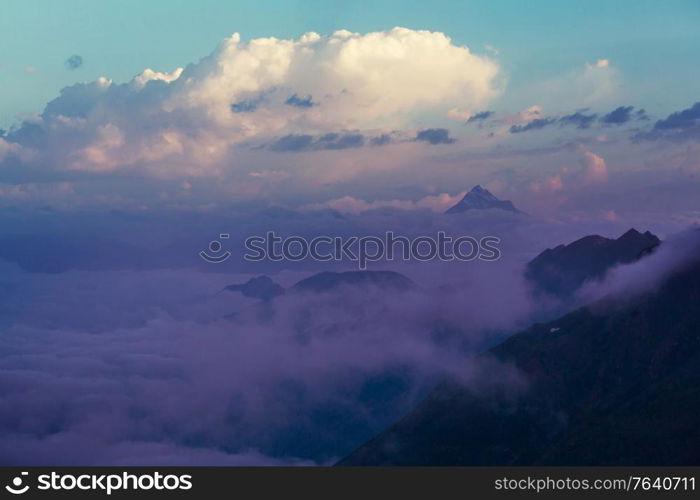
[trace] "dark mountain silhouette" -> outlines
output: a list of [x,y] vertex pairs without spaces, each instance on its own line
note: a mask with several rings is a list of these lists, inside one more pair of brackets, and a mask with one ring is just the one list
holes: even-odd
[[347,272],[322,272],[297,282],[292,288],[293,291],[303,291],[322,292],[335,289],[342,285],[359,286],[374,286],[382,288],[388,288],[400,290],[407,290],[416,286],[410,279],[399,273],[391,271],[349,271]]
[[500,200],[486,189],[479,185],[471,189],[463,198],[460,202],[448,209],[445,213],[450,214],[462,213],[471,210],[475,210],[498,209],[516,213],[523,213],[517,209],[511,201],[505,200]]
[[553,322],[538,324],[498,345],[479,359],[488,360],[517,369],[521,377],[519,383],[498,382],[505,372],[496,370],[484,371],[481,378],[490,382],[467,386],[447,381],[432,392],[416,410],[343,460],[340,465],[691,465],[700,463],[700,428],[697,424],[700,407],[700,253],[695,261],[674,273],[654,291],[632,298],[607,299],[577,310]]
[[569,296],[588,280],[602,279],[609,269],[617,265],[633,262],[650,253],[660,244],[659,238],[649,232],[641,233],[632,228],[617,239],[611,239],[596,235],[587,236],[567,245],[560,245],[553,249],[547,249],[526,265],[525,276],[535,287],[537,291],[544,292],[564,298]]
[[249,279],[246,283],[230,285],[224,288],[226,289],[224,290],[241,292],[244,296],[259,299],[265,301],[271,300],[271,299],[284,293],[284,288],[275,282],[269,277],[264,275]]
[[[339,393],[316,398],[314,391],[309,391],[304,383],[286,380],[275,388],[285,405],[296,405],[294,414],[288,417],[286,425],[271,431],[250,435],[242,432],[239,438],[243,447],[253,447],[270,456],[291,456],[328,462],[351,452],[358,444],[367,440],[408,411],[439,382],[439,376],[432,374],[424,375],[422,368],[399,361],[353,371],[345,378]],[[274,321],[283,322],[288,335],[283,341],[313,348],[324,337],[341,338],[361,328],[388,328],[384,308],[372,311],[370,306],[377,300],[377,296],[389,295],[396,296],[414,289],[413,281],[401,274],[388,271],[357,271],[353,272],[324,272],[315,274],[286,289],[284,293],[271,300],[258,302],[226,317],[244,329],[252,322],[257,326],[274,325]],[[329,313],[327,307],[342,309],[344,314]]]
[[265,301],[269,301],[287,292],[293,293],[298,292],[325,292],[334,290],[341,286],[370,286],[393,289],[403,291],[416,287],[412,280],[399,273],[391,271],[362,271],[332,272],[328,271],[315,274],[298,282],[288,289],[286,289],[267,276],[264,275],[249,279],[246,283],[228,285],[224,290],[241,292],[245,296],[259,299]]

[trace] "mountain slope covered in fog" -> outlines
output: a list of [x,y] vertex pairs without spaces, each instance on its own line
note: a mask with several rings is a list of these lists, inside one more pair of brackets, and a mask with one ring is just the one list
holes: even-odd
[[493,380],[475,386],[454,381],[441,384],[412,413],[343,460],[342,465],[618,465],[694,464],[700,461],[698,415],[700,411],[700,265],[695,251],[695,262],[685,262],[656,288],[636,295],[604,299],[546,324],[536,324],[489,351],[484,358],[515,367],[519,374],[517,381]]

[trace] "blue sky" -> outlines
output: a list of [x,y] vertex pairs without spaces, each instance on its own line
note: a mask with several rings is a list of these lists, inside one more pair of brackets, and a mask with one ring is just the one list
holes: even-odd
[[152,208],[208,210],[234,203],[256,207],[282,206],[301,211],[330,208],[354,214],[382,207],[441,212],[475,184],[481,184],[533,214],[555,213],[619,221],[654,210],[656,220],[700,221],[697,200],[700,178],[700,63],[700,3],[693,1],[540,2],[438,0],[421,4],[392,1],[321,2],[311,1],[69,1],[5,1],[0,8],[0,42],[5,49],[0,69],[0,206],[142,210]]
[[[521,104],[518,89],[535,80],[553,76],[585,62],[605,58],[614,62],[636,85],[640,100],[644,98],[648,106],[667,111],[687,103],[700,77],[700,65],[694,64],[700,47],[700,3],[693,1],[610,1],[575,2],[466,1],[442,0],[410,4],[398,1],[235,1],[105,1],[71,0],[56,2],[45,0],[7,0],[0,7],[0,44],[6,49],[0,65],[0,126],[7,128],[18,114],[37,112],[65,86],[78,81],[89,81],[103,75],[122,83],[149,66],[158,71],[170,71],[209,54],[220,40],[238,30],[244,39],[272,36],[292,39],[310,30],[325,34],[341,28],[359,32],[386,30],[396,26],[443,31],[459,45],[466,45],[479,54],[486,52],[486,44],[499,50],[498,58],[509,81],[509,90],[503,97],[503,104]],[[83,67],[69,72],[63,62],[74,53],[84,57]]]

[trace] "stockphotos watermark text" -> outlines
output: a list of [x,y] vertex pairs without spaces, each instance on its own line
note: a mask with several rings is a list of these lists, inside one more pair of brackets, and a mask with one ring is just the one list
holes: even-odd
[[81,474],[61,473],[53,471],[49,474],[41,474],[36,477],[36,484],[30,485],[29,471],[23,471],[4,486],[5,490],[13,495],[22,495],[30,490],[51,491],[88,491],[110,495],[116,491],[143,491],[154,490],[158,491],[191,490],[193,486],[192,475],[188,474],[164,474],[160,472],[146,473],[133,473],[125,472],[102,474],[95,474],[85,473]]
[[[467,262],[478,259],[484,261],[495,261],[501,258],[500,244],[501,239],[495,236],[485,236],[478,238],[470,236],[451,237],[441,230],[433,236],[421,236],[410,238],[390,231],[381,236],[318,236],[311,238],[295,235],[283,237],[278,235],[272,230],[263,235],[249,236],[244,242],[245,248],[243,259],[250,262],[273,261],[283,261],[298,262],[310,259],[317,261],[346,261],[355,262],[360,270],[365,270],[369,262],[398,260],[425,262],[434,260],[449,261],[457,260]],[[198,253],[208,263],[220,263],[226,261],[232,254],[221,240],[230,239],[229,233],[221,233],[218,240],[211,241],[207,249]]]

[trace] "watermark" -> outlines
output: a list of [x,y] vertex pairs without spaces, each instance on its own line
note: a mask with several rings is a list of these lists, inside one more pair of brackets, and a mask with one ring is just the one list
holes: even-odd
[[[231,256],[231,252],[227,250],[222,251],[223,245],[219,240],[212,240],[208,245],[207,250],[203,250],[199,252],[201,258],[210,263],[220,263],[226,261]],[[227,233],[219,233],[219,239],[229,239],[230,235]]]
[[[370,262],[399,260],[425,262],[436,260],[448,262],[456,260],[466,262],[477,260],[488,261],[498,261],[501,256],[500,245],[501,239],[495,236],[474,237],[465,235],[456,237],[449,236],[443,231],[439,231],[433,236],[420,236],[409,238],[390,231],[382,236],[318,236],[310,238],[295,235],[284,237],[278,235],[272,230],[263,235],[249,236],[244,242],[245,250],[242,258],[249,262],[274,261],[298,262],[310,259],[321,262],[328,261],[347,261],[356,263],[360,270],[365,270]],[[201,251],[200,255],[206,262],[219,263],[228,259],[232,253],[224,250],[220,241],[215,240],[209,243],[208,251]],[[229,234],[221,233],[219,239],[229,239]]]
[[[69,491],[74,490],[100,492],[110,495],[116,491],[159,490],[157,491],[189,490],[193,487],[191,474],[163,474],[159,472],[149,473],[140,473],[132,474],[127,472],[104,474],[78,474],[58,473],[54,471],[49,474],[41,474],[36,477],[36,484],[34,488],[41,491]],[[21,495],[30,490],[30,485],[25,482],[29,473],[24,471],[12,479],[10,483],[4,487],[8,492],[14,495]]]
[[5,488],[9,493],[16,495],[20,495],[25,493],[29,490],[30,486],[28,484],[24,484],[24,480],[28,473],[29,472],[23,471],[20,475],[13,478],[10,484],[6,485]]

